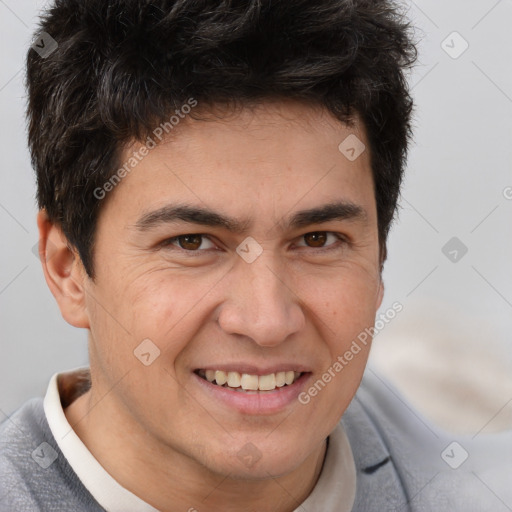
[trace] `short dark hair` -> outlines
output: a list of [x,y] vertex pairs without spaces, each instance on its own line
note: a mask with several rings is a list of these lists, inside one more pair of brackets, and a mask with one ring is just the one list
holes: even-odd
[[412,101],[404,73],[416,60],[416,48],[411,36],[410,25],[399,5],[391,0],[249,0],[238,2],[230,0],[57,0],[42,16],[38,34],[48,33],[59,45],[44,58],[31,48],[27,54],[28,135],[33,165],[37,175],[37,197],[39,208],[45,208],[51,221],[60,226],[71,245],[77,250],[89,277],[94,278],[93,252],[95,229],[102,202],[94,191],[115,175],[123,146],[133,139],[143,141],[159,123],[169,120],[169,115],[192,98],[205,105],[224,103],[243,106],[274,98],[296,99],[325,107],[342,122],[351,125],[355,114],[361,117],[368,137],[375,192],[382,263],[385,259],[387,235],[396,210],[411,131]]

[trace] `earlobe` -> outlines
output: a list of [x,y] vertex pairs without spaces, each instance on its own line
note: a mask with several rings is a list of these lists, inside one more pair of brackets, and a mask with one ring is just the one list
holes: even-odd
[[86,307],[84,284],[86,276],[78,254],[70,246],[60,227],[50,221],[46,212],[43,208],[37,215],[37,221],[39,233],[39,254],[45,278],[49,288],[57,302],[63,318],[71,325],[82,328],[89,328],[89,322]]

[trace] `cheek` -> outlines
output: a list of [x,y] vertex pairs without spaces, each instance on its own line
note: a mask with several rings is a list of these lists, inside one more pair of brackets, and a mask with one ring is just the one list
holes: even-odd
[[161,350],[165,350],[169,357],[178,353],[187,343],[201,325],[202,320],[199,316],[204,309],[202,302],[218,281],[219,277],[206,275],[200,276],[181,275],[167,271],[158,271],[142,275],[125,288],[122,294],[123,316],[134,338],[140,341],[149,337]]
[[323,309],[315,311],[319,320],[317,324],[324,342],[325,351],[321,367],[315,381],[305,390],[304,401],[311,401],[312,410],[316,410],[329,426],[334,427],[351,400],[358,387],[367,362],[371,345],[371,337],[369,329],[375,322],[375,298],[379,287],[366,280],[362,281],[340,279],[320,291],[316,299]]
[[318,283],[316,287],[310,287],[307,296],[311,307],[315,307],[315,313],[335,332],[348,332],[359,327],[367,327],[369,322],[373,322],[375,317],[379,287],[379,280],[365,272],[351,273],[342,271]]
[[[327,380],[331,379],[333,384],[328,387],[338,396],[355,391],[367,361],[371,344],[371,337],[368,329],[374,325],[376,310],[376,299],[378,295],[379,285],[375,279],[371,279],[367,273],[362,272],[343,277],[341,273],[337,279],[333,279],[326,285],[318,288],[310,304],[317,304],[314,317],[318,318],[317,325],[325,344],[325,356],[323,362],[323,370],[329,370],[330,374],[326,376]],[[353,390],[346,387],[349,383],[354,383]]]
[[88,294],[88,310],[91,321],[91,333],[94,359],[105,368],[129,369],[135,364],[140,364],[134,352],[144,342],[151,341],[157,349],[153,347],[154,353],[172,351],[166,344],[167,339],[180,318],[184,316],[182,299],[174,299],[176,293],[157,276],[148,275],[140,279],[115,279],[111,275],[108,283],[104,281]]

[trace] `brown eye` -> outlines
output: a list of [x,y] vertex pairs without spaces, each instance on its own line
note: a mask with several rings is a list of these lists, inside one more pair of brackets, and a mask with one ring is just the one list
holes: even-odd
[[182,235],[176,238],[180,247],[186,250],[197,250],[201,246],[202,242],[202,235],[196,234],[191,235]]
[[312,232],[314,233],[309,233],[304,235],[304,239],[309,246],[314,247],[323,247],[327,240],[327,233],[325,232]]
[[166,250],[176,250],[182,254],[187,254],[196,253],[198,256],[203,255],[215,248],[215,245],[206,234],[194,233],[196,234],[185,234],[176,236],[165,240],[161,242],[160,247]]

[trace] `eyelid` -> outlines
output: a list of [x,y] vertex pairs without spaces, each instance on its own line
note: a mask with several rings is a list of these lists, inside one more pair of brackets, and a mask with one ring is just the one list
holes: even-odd
[[177,242],[178,239],[185,236],[198,236],[202,237],[203,241],[206,239],[212,244],[216,245],[211,239],[209,235],[202,233],[182,233],[184,234],[177,235],[173,237],[168,238],[162,241],[159,245],[162,249],[170,246],[180,252],[188,254],[193,254],[195,253],[200,254],[206,251],[211,250],[215,248],[191,250],[184,249],[178,245],[176,245],[172,242]]
[[[338,232],[330,231],[314,230],[316,231],[310,231],[300,236],[299,238],[302,239],[307,235],[317,233],[324,233],[327,235],[333,235],[341,244],[345,244],[349,243],[348,238],[344,235]],[[312,247],[305,245],[300,245],[300,247],[304,247],[309,250],[318,251],[322,251],[335,250],[340,248],[340,244],[335,242],[326,246],[320,247]]]

